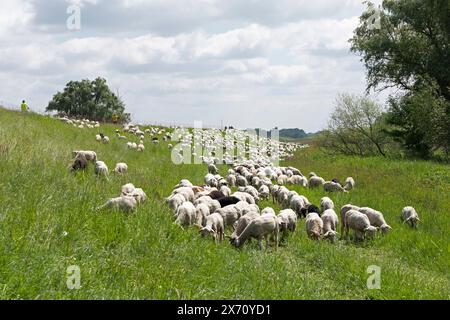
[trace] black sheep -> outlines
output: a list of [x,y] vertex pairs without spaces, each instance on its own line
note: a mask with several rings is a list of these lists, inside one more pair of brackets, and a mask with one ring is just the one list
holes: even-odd
[[219,198],[224,198],[225,196],[222,192],[215,190],[211,192],[206,196],[208,196],[212,198],[214,200],[221,199]]
[[223,197],[216,200],[220,203],[220,204],[222,208],[226,206],[238,203],[240,201],[242,201],[239,198],[232,196],[228,197]]
[[72,165],[71,166],[71,170],[72,172],[80,170],[84,170],[87,168],[88,164],[88,162],[86,158],[83,154],[77,154],[76,158],[74,160]]
[[301,217],[306,217],[307,214],[313,212],[317,213],[320,217],[321,215],[319,208],[315,205],[313,204],[309,204],[309,205],[301,209]]

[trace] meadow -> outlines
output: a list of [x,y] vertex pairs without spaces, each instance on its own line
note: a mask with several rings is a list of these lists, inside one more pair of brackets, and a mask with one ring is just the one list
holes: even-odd
[[[282,164],[297,167],[306,175],[311,170],[328,179],[352,176],[356,179],[356,189],[347,194],[330,194],[338,208],[348,203],[375,208],[383,212],[387,221],[393,228],[392,232],[368,242],[339,241],[335,244],[311,241],[306,236],[303,220],[298,228],[278,250],[257,250],[255,240],[238,251],[227,242],[216,245],[212,240],[201,238],[195,228],[184,230],[173,224],[172,213],[164,201],[181,178],[188,178],[195,184],[202,184],[207,165],[173,165],[166,143],[152,144],[148,139],[143,153],[127,150],[125,142],[114,138],[115,125],[102,125],[100,131],[111,137],[111,143],[106,145],[95,142],[96,129],[78,129],[54,119],[35,114],[24,114],[0,108],[0,299],[450,299],[450,166],[433,162],[335,156],[326,155],[315,147],[300,150],[290,159],[286,159]],[[117,162],[127,162],[130,171],[123,176],[111,175],[109,181],[94,176],[92,164],[86,173],[71,174],[68,169],[72,156],[71,152],[76,149],[96,151],[99,159],[105,161],[111,170]],[[120,193],[120,186],[128,182],[144,189],[150,199],[131,215],[118,212],[95,212],[94,208]],[[423,222],[416,231],[402,224],[399,217],[403,206],[415,206]],[[79,266],[81,273],[81,289],[69,290],[66,284],[67,268],[70,264]],[[367,289],[368,267],[373,265],[381,267],[381,289]],[[290,186],[316,204],[325,195],[323,191]],[[260,207],[270,206],[280,209],[270,201],[261,201]],[[220,166],[221,175],[226,174],[227,166]]]

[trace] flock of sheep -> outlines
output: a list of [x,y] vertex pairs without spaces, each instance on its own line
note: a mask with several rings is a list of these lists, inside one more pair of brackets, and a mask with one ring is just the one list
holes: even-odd
[[[242,246],[251,238],[256,238],[261,249],[263,237],[268,248],[271,240],[276,247],[290,233],[296,230],[299,219],[305,218],[306,232],[309,238],[316,240],[325,239],[334,242],[338,240],[338,224],[341,223],[340,239],[349,239],[349,229],[353,229],[355,240],[373,239],[377,232],[386,233],[392,229],[386,222],[381,212],[368,207],[360,207],[349,204],[343,206],[340,210],[340,222],[333,201],[327,196],[321,198],[319,206],[314,205],[304,196],[286,187],[292,185],[314,188],[321,187],[326,192],[348,192],[356,186],[353,177],[348,177],[342,186],[336,179],[327,181],[312,171],[307,179],[297,168],[276,166],[274,162],[292,155],[301,145],[266,139],[261,143],[257,143],[238,129],[227,130],[225,137],[220,130],[203,130],[192,133],[185,129],[178,128],[172,134],[165,129],[151,128],[141,131],[138,127],[130,124],[123,127],[123,131],[136,136],[140,143],[128,141],[127,148],[143,151],[145,134],[149,135],[153,143],[158,143],[162,134],[164,142],[173,139],[179,141],[181,148],[173,151],[176,156],[183,157],[182,152],[187,147],[195,151],[200,147],[202,151],[200,158],[208,167],[208,171],[201,186],[194,186],[187,178],[180,181],[166,200],[169,207],[173,210],[175,223],[183,227],[196,226],[202,236],[210,236],[218,242],[224,240],[226,229],[230,230],[231,234],[227,235],[231,244],[238,248]],[[121,187],[121,193],[96,209],[114,209],[126,212],[134,212],[139,205],[148,199],[144,191],[130,183]],[[108,177],[108,168],[104,162],[97,160],[97,154],[93,151],[74,151],[75,158],[71,166],[72,171],[86,169],[90,161],[94,164],[96,174]],[[420,220],[415,209],[409,206],[402,209],[401,220],[415,228]],[[267,200],[271,197],[282,209],[278,214],[270,207],[260,209],[257,203],[261,200]],[[220,176],[216,163],[224,163],[231,166],[226,177]],[[115,173],[125,173],[129,167],[124,163],[118,163],[114,169]],[[96,134],[96,141],[109,143],[109,138],[101,134]],[[236,147],[242,147],[243,153],[236,155],[229,151]],[[117,130],[116,135],[119,140],[129,140]],[[168,149],[173,149],[172,144],[168,144]],[[233,193],[231,188],[238,188]]]

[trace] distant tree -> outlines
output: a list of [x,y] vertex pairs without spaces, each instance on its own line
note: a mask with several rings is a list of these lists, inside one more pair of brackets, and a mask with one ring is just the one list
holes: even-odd
[[335,108],[329,120],[328,127],[321,135],[321,145],[343,154],[365,156],[378,154],[386,157],[386,146],[389,142],[384,133],[385,128],[382,108],[376,103],[366,96],[358,96],[345,93],[337,96],[335,104]]
[[375,6],[367,0],[367,9],[360,18],[361,22],[354,32],[354,37],[350,39],[352,51],[361,55],[367,71],[368,89],[383,90],[390,87],[401,89],[400,94],[391,97],[388,121],[398,127],[390,132],[409,152],[422,157],[429,157],[433,151],[442,150],[448,153],[450,146],[450,28],[450,8],[448,0],[384,0],[379,15],[379,25],[375,26],[367,22],[369,18],[377,14]]
[[99,77],[92,81],[86,79],[79,81],[69,81],[63,91],[55,94],[47,106],[46,111],[56,111],[72,117],[83,117],[99,121],[111,121],[114,115],[118,117],[117,120],[120,122],[126,122],[130,120],[130,114],[125,113],[125,105],[121,99],[109,89],[105,79]]

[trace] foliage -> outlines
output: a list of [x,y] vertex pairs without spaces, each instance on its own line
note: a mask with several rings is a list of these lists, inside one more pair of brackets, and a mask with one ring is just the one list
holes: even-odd
[[57,111],[62,114],[72,117],[78,117],[87,118],[91,120],[104,121],[111,121],[113,115],[118,115],[118,122],[126,122],[130,120],[130,115],[125,112],[125,105],[121,99],[109,89],[105,79],[99,77],[92,81],[87,79],[79,81],[69,81],[63,91],[55,94],[45,110],[50,111]]

